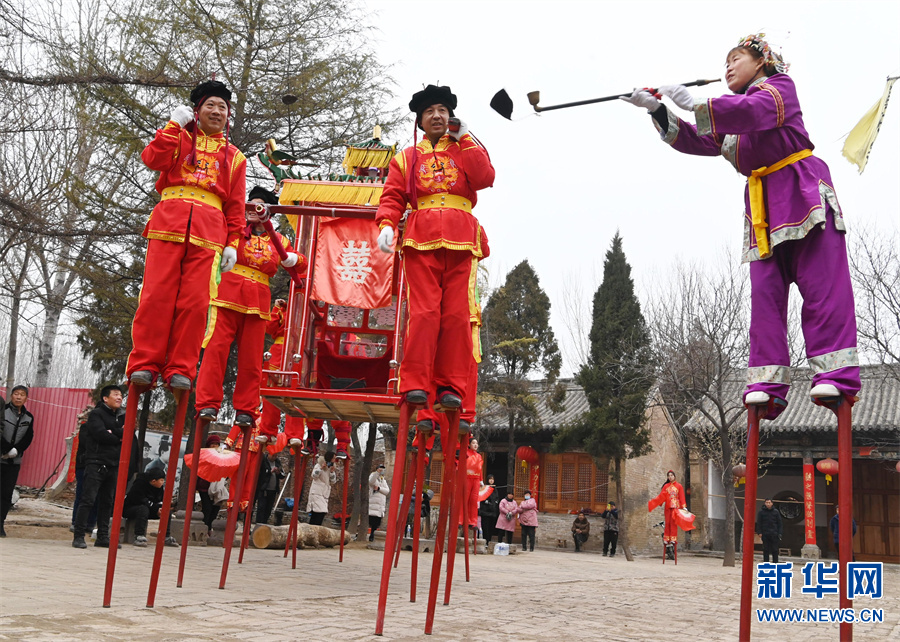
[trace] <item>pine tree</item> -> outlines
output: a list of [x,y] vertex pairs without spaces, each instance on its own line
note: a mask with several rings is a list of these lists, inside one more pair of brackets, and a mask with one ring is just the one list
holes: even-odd
[[482,340],[485,350],[485,358],[482,365],[480,390],[482,399],[498,401],[505,411],[508,419],[508,485],[512,488],[515,478],[516,435],[519,431],[539,428],[537,410],[538,398],[534,395],[533,382],[528,379],[529,375],[541,374],[546,381],[542,394],[552,409],[559,409],[565,394],[565,388],[557,382],[561,365],[561,358],[556,340],[549,322],[550,300],[541,288],[537,276],[527,260],[520,263],[508,274],[504,285],[492,294],[484,310]]
[[589,361],[581,366],[575,380],[583,387],[589,403],[589,409],[578,422],[561,430],[554,439],[553,450],[557,453],[578,446],[592,456],[599,467],[610,460],[614,462],[614,476],[617,481],[617,505],[620,511],[619,524],[622,546],[630,562],[631,556],[628,546],[621,472],[622,459],[644,455],[650,451],[649,432],[645,427],[647,398],[653,379],[649,334],[634,288],[630,267],[623,251],[621,238],[617,232],[606,255],[603,280],[594,297]]

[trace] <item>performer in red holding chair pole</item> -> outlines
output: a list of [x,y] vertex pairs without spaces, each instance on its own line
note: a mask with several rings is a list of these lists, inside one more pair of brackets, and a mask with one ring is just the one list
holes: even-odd
[[162,200],[154,209],[142,235],[149,240],[140,297],[132,328],[133,348],[128,360],[127,373],[130,381],[137,385],[150,385],[159,375],[171,389],[190,390],[195,377],[211,297],[215,291],[215,274],[221,255],[221,272],[228,272],[235,264],[239,234],[244,222],[246,159],[240,151],[228,142],[227,130],[230,113],[231,92],[222,82],[212,80],[199,84],[190,95],[194,108],[178,106],[169,121],[142,153],[142,159],[149,168],[160,172],[156,186]]
[[675,560],[675,551],[679,526],[686,531],[693,530],[693,524],[684,519],[684,514],[679,511],[687,508],[685,492],[683,486],[677,482],[675,472],[670,469],[667,473],[667,481],[663,484],[660,494],[648,502],[648,512],[661,505],[665,508],[665,525],[663,538],[666,556],[671,560]]
[[[222,402],[225,368],[232,343],[236,341],[238,349],[238,371],[233,397],[233,406],[236,412],[235,425],[245,428],[250,426],[259,415],[260,396],[259,392],[262,381],[262,365],[259,358],[264,348],[265,333],[271,302],[269,279],[276,274],[280,262],[286,267],[305,265],[305,259],[294,252],[288,239],[277,233],[275,239],[270,239],[256,212],[246,212],[247,224],[240,235],[237,250],[237,263],[231,271],[223,276],[217,295],[212,301],[207,332],[204,342],[205,350],[198,380],[196,405],[200,410],[200,419],[215,420]],[[250,193],[250,201],[257,203],[278,203],[274,193],[257,186]],[[268,440],[274,441],[278,426],[262,424],[257,439],[264,443]],[[280,261],[272,242],[281,244],[288,252],[288,260]]]
[[[268,358],[263,365],[264,369],[271,370],[281,370],[284,344],[286,301],[282,299],[277,299],[270,312],[270,318],[266,325],[266,333],[273,337],[274,341],[269,350]],[[260,433],[267,435],[277,434],[281,418],[281,410],[264,399],[260,421]],[[297,417],[286,414],[284,432],[292,449],[299,452],[304,434],[305,423],[303,417]]]
[[406,222],[403,237],[399,241],[408,288],[409,321],[405,341],[405,355],[400,367],[399,390],[411,404],[427,404],[431,387],[437,386],[437,403],[449,409],[459,409],[466,393],[472,350],[470,315],[470,293],[474,286],[478,261],[483,255],[480,226],[472,211],[477,201],[476,191],[492,186],[495,172],[486,151],[468,132],[467,126],[453,116],[458,100],[448,87],[429,86],[413,95],[408,107],[416,114],[416,125],[426,133],[421,142],[394,156],[375,219],[381,230],[377,241],[382,251],[391,253],[399,223],[409,203],[413,209]]

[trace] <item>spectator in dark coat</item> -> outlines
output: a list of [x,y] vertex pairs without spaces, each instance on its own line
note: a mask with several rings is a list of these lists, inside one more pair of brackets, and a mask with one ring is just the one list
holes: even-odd
[[766,498],[756,517],[755,532],[761,536],[763,548],[763,562],[768,563],[771,554],[773,563],[778,563],[779,545],[783,535],[783,524],[780,512],[775,508],[771,499]]
[[500,499],[499,492],[496,488],[494,475],[489,475],[487,485],[495,490],[484,500],[479,505],[478,513],[481,518],[481,525],[482,531],[486,544],[492,540],[495,530],[497,520],[499,516],[499,505]]
[[[82,430],[93,407],[88,405],[78,416],[78,422],[79,426],[75,459],[75,476],[76,484],[70,532],[74,532],[75,520],[83,491],[84,479],[84,441]],[[93,531],[96,525],[97,519],[97,506],[96,502],[88,518],[87,526],[85,530],[88,534]]]
[[[135,537],[134,545],[138,547],[147,547],[147,528],[149,519],[159,519],[164,497],[164,488],[166,472],[161,468],[152,468],[147,472],[139,473],[125,498],[122,515],[126,518],[136,520],[134,529]],[[165,544],[169,546],[178,546],[177,541],[170,535],[171,513],[166,528],[166,535]]]
[[278,459],[273,453],[267,453],[261,460],[259,478],[257,484],[258,488],[257,495],[256,523],[267,524],[274,507],[281,480],[285,477]]
[[606,510],[599,514],[605,519],[604,532],[604,536],[603,555],[611,557],[616,555],[619,526],[618,525],[619,515],[617,507],[615,502],[609,502],[606,507]]
[[101,400],[90,414],[80,434],[83,439],[85,469],[82,495],[75,521],[73,548],[87,548],[84,538],[91,509],[97,503],[97,536],[95,546],[108,547],[110,543],[110,520],[116,488],[119,459],[122,441],[124,417],[118,414],[124,400],[119,386],[104,386],[101,391]]
[[[832,533],[835,550],[837,553],[839,550],[839,506],[835,504],[835,514],[830,521],[829,527]],[[852,536],[855,536],[857,532],[857,525],[854,519],[852,521]],[[855,553],[853,556],[853,561],[855,561]],[[851,551],[852,549],[852,541],[851,543]]]
[[582,544],[586,542],[590,533],[590,524],[583,512],[579,512],[571,528],[575,545],[575,552],[580,552]]
[[28,388],[20,385],[14,387],[10,394],[10,401],[4,405],[0,405],[0,452],[0,537],[6,537],[5,521],[12,504],[12,498],[22,461],[22,455],[32,442],[34,416],[24,407],[28,397]]

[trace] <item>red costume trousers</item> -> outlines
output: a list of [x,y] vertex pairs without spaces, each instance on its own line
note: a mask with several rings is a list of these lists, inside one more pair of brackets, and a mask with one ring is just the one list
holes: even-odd
[[677,509],[666,506],[664,510],[665,520],[664,532],[663,539],[665,543],[676,543],[678,534],[678,526],[676,522],[674,514]]
[[400,368],[399,392],[403,393],[413,390],[426,390],[450,388],[465,398],[468,389],[467,381],[473,359],[469,296],[470,281],[477,266],[477,259],[469,252],[440,248],[428,251],[419,251],[406,246],[403,251],[403,267],[407,282],[409,319],[404,349],[405,353]]
[[175,374],[180,374],[193,381],[196,375],[201,345],[205,331],[214,278],[213,273],[217,266],[217,254],[214,250],[191,244],[150,239],[146,255],[142,288],[132,328],[133,348],[128,360],[127,371],[128,376],[138,370],[147,370],[162,375],[163,381]]
[[[260,400],[259,392],[262,381],[262,369],[260,358],[263,353],[266,321],[256,314],[244,314],[227,308],[214,306],[212,313],[212,334],[206,346],[197,385],[196,404],[197,408],[219,408],[222,401],[225,370],[232,342],[236,342],[238,349],[237,379],[233,396],[233,407],[237,413],[247,413],[256,419]],[[262,434],[277,434],[277,423],[275,432]]]
[[[477,527],[478,523],[478,495],[482,481],[480,476],[467,475],[464,502],[466,506],[467,514],[467,525],[471,527]],[[463,521],[463,515],[461,509],[460,514],[460,525]]]
[[[478,363],[471,359],[469,374],[467,379],[465,396],[463,398],[462,409],[460,413],[460,420],[466,420],[470,425],[475,422],[476,412],[476,403],[478,376]],[[430,393],[429,401],[424,408],[417,411],[416,421],[430,420],[435,421],[434,425],[438,426],[438,415],[442,414],[435,411],[432,404],[436,401],[436,388],[434,387],[427,391]]]
[[335,449],[339,452],[348,452],[351,439],[350,435],[352,428],[352,424],[347,421],[331,421],[331,426],[335,433],[337,444]]

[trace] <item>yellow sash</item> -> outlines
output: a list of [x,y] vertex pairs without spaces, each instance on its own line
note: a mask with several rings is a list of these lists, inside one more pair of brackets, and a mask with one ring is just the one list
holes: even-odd
[[752,224],[761,260],[769,257],[772,253],[769,245],[769,241],[766,229],[768,227],[765,206],[764,192],[761,177],[771,174],[787,166],[812,155],[812,150],[804,149],[791,155],[770,166],[753,170],[748,178],[749,196]]

